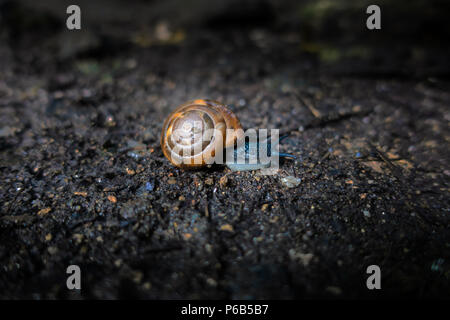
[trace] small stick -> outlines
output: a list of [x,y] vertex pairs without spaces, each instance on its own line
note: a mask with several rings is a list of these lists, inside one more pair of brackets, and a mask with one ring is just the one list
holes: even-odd
[[310,101],[305,99],[298,95],[297,96],[297,97],[309,110],[314,116],[314,117],[318,118],[322,118],[322,115],[319,110],[316,109]]

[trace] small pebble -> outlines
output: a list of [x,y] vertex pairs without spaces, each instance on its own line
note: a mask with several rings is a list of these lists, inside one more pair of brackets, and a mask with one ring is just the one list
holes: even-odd
[[185,240],[189,240],[192,236],[193,235],[189,233],[185,233],[183,236]]
[[291,249],[288,251],[289,257],[293,260],[297,260],[303,264],[303,266],[307,267],[310,263],[312,260],[314,256],[312,253],[303,253],[295,250],[295,249]]
[[154,185],[150,182],[146,182],[145,186],[145,190],[148,191],[153,191],[154,189]]
[[0,137],[6,137],[14,135],[14,129],[10,127],[6,126],[7,127],[0,128]]
[[43,216],[47,214],[51,211],[51,208],[47,207],[49,208],[45,208],[38,211],[38,215],[41,216]]
[[301,183],[301,179],[293,176],[282,177],[281,181],[284,186],[288,188],[292,188],[296,187]]
[[122,259],[118,259],[114,261],[114,265],[117,267],[120,267],[122,264],[123,260]]
[[207,280],[207,284],[213,287],[216,287],[217,285],[217,284],[216,280],[212,279],[213,278],[208,278]]
[[224,224],[226,225],[222,225],[220,228],[221,231],[224,231],[233,232],[234,230],[233,226],[229,224]]
[[228,179],[226,175],[225,175],[221,177],[219,181],[219,184],[223,187],[227,185],[228,181]]

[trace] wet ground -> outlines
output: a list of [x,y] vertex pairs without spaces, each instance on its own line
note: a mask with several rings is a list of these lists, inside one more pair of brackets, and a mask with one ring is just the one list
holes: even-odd
[[[147,27],[115,23],[117,29],[86,29],[75,34],[63,30],[54,13],[8,2],[4,5],[0,47],[0,298],[58,298],[241,299],[325,297],[447,297],[450,288],[449,153],[450,87],[445,47],[435,51],[397,46],[321,46],[304,40],[304,35],[280,27],[259,27],[259,15],[239,17],[238,23],[251,19],[257,26],[231,27],[237,21],[214,15],[226,27],[218,28],[209,20],[189,29],[159,20]],[[277,175],[268,176],[253,172],[232,172],[220,166],[189,172],[175,168],[164,157],[158,143],[163,119],[179,104],[197,98],[211,98],[230,105],[245,128],[278,128],[291,133],[280,148],[297,156],[297,160],[284,160]],[[72,293],[66,289],[66,268],[73,263],[82,269],[82,291]],[[382,291],[368,291],[366,267],[379,264],[382,274]],[[289,187],[282,180],[287,177],[301,178],[299,185]],[[256,12],[266,12],[259,5]]]

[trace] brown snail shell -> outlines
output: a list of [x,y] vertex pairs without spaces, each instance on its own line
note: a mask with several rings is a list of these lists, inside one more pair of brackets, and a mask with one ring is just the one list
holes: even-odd
[[[223,104],[216,101],[204,99],[198,99],[181,105],[172,112],[165,121],[162,128],[162,133],[160,142],[164,155],[170,162],[176,166],[184,168],[197,168],[203,166],[212,162],[217,150],[233,146],[243,135],[242,127],[239,120],[234,113]],[[209,133],[213,136],[204,137]],[[233,129],[232,131],[226,130]]]

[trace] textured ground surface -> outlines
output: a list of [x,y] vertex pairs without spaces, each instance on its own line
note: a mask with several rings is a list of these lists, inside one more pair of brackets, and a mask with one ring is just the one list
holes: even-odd
[[[217,29],[210,27],[188,31],[156,22],[151,28],[117,32],[98,29],[79,33],[55,32],[61,25],[53,14],[19,17],[25,7],[8,4],[0,35],[0,298],[249,298],[358,297],[388,296],[447,297],[450,290],[449,157],[450,83],[440,76],[449,70],[438,53],[418,52],[392,57],[384,47],[382,57],[348,65],[353,56],[335,49],[327,50],[302,43],[301,34],[266,28]],[[231,173],[221,166],[193,172],[176,169],[163,157],[159,144],[162,121],[173,108],[188,100],[208,97],[231,105],[245,128],[279,128],[293,131],[280,148],[297,156],[297,161],[285,160],[275,176],[261,176],[257,172]],[[83,274],[81,292],[69,293],[65,286],[67,265],[78,264]],[[366,268],[375,263],[382,269],[382,291],[376,293],[366,290]],[[300,177],[301,183],[292,189],[284,185],[281,179],[288,176]],[[418,65],[410,76],[404,75],[405,68]],[[353,50],[357,57],[366,57],[364,49]],[[24,27],[35,29],[31,35]]]

